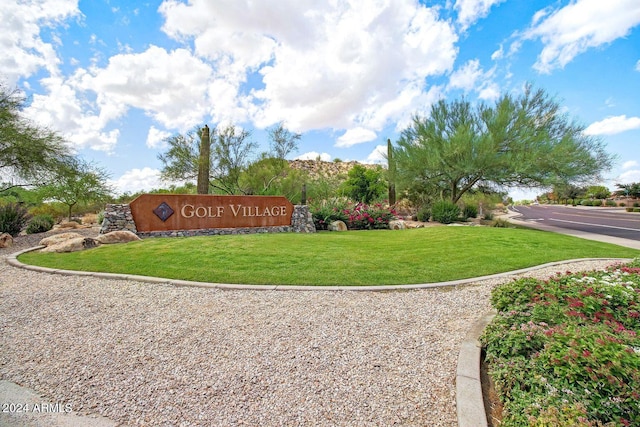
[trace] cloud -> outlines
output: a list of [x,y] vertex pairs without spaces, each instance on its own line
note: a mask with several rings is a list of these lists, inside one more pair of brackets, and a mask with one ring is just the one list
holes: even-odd
[[[375,131],[419,108],[426,77],[440,75],[450,70],[457,53],[457,36],[450,22],[439,19],[437,10],[411,0],[400,0],[393,2],[317,2],[310,0],[284,0],[274,3],[239,0],[235,2],[212,2],[204,0],[192,0],[187,4],[173,0],[166,0],[158,9],[166,19],[163,29],[167,35],[182,42],[193,42],[196,54],[213,64],[218,81],[209,88],[221,98],[224,109],[213,109],[214,116],[230,110],[238,118],[243,114],[261,128],[283,120],[295,133],[316,129],[352,129],[360,127]],[[259,81],[257,89],[248,90],[243,83]],[[395,106],[400,104],[408,108],[400,112]],[[382,105],[384,113],[373,113]]]
[[323,161],[330,161],[332,157],[330,154],[326,153],[320,153],[313,151],[305,153],[304,153],[296,157],[295,156],[295,160],[315,160],[319,158]]
[[29,77],[42,68],[46,69],[52,74],[58,74],[57,66],[61,63],[56,52],[56,36],[52,36],[53,42],[47,42],[42,39],[41,28],[54,27],[73,17],[80,15],[77,0],[41,0],[26,2],[4,2],[0,10],[0,22],[2,22],[2,31],[0,35],[0,69],[8,85],[12,86],[22,77]]
[[115,188],[117,194],[122,194],[126,192],[133,193],[141,191],[148,191],[154,189],[161,188],[168,183],[161,180],[159,170],[146,167],[142,169],[132,169],[124,173],[122,176],[115,180],[110,180],[109,184]]
[[604,2],[600,0],[577,0],[564,7],[547,14],[546,9],[544,15],[537,15],[531,27],[524,34],[525,39],[540,39],[545,46],[536,61],[534,68],[541,73],[549,73],[556,68],[562,68],[576,56],[591,48],[597,47],[628,35],[632,28],[640,24],[640,3],[636,0],[619,0],[615,2]]
[[359,128],[354,128],[347,131],[341,136],[338,139],[335,145],[337,147],[349,147],[360,143],[372,141],[377,137],[376,133],[368,129],[357,127]]
[[159,123],[168,128],[186,129],[202,121],[209,105],[207,93],[207,85],[212,74],[211,67],[200,59],[196,58],[187,49],[177,49],[170,51],[152,45],[145,52],[134,54],[120,54],[110,57],[106,68],[95,68],[77,71],[77,86],[82,90],[95,92],[97,96],[97,107],[112,118],[120,117],[130,107],[141,109]]
[[382,164],[387,165],[387,160],[386,156],[387,154],[387,145],[377,145],[375,148],[362,163],[375,164]]
[[47,91],[47,95],[34,94],[30,106],[24,110],[25,115],[41,125],[57,130],[71,143],[73,149],[78,150],[84,148],[89,148],[110,153],[115,148],[119,135],[119,129],[105,130],[110,120],[114,118],[114,114],[104,111],[97,114],[91,106],[91,102],[82,92],[77,90],[72,78],[67,80],[57,77],[41,79],[41,84]]
[[625,162],[622,166],[623,170],[630,169],[633,167],[634,167],[638,166],[638,162],[634,160],[633,160]]
[[506,0],[456,0],[454,8],[458,13],[458,21],[462,28],[464,30],[480,19],[487,16],[491,7]]
[[154,149],[158,149],[166,148],[166,144],[164,140],[172,135],[172,133],[167,131],[163,131],[158,129],[153,126],[152,125],[149,129],[147,137],[146,142],[147,147]]
[[640,117],[633,117],[627,118],[625,114],[620,116],[614,116],[608,117],[603,120],[593,123],[585,129],[584,133],[588,135],[612,135],[635,129],[640,129]]
[[478,92],[479,99],[490,100],[498,98],[500,94],[499,86],[490,80],[493,74],[493,70],[484,72],[478,59],[469,60],[469,61],[450,75],[448,89],[461,89],[467,92],[474,91]]
[[618,177],[617,182],[623,184],[628,184],[633,183],[640,182],[640,170],[636,169],[634,170],[629,170],[623,173]]
[[640,60],[638,60],[635,66],[635,70],[638,71],[640,71]]

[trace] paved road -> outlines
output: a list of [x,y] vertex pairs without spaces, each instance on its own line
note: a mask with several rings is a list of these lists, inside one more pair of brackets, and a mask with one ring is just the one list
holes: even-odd
[[571,230],[633,240],[640,241],[640,213],[627,213],[624,209],[616,208],[594,208],[572,207],[549,205],[535,205],[531,206],[518,206],[511,209],[523,215],[519,219],[529,223],[533,223]]

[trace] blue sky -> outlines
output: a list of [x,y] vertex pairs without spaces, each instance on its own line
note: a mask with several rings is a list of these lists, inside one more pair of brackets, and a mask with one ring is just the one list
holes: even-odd
[[[406,0],[194,0],[138,1],[8,0],[0,10],[0,77],[8,86],[23,89],[30,103],[24,115],[65,135],[77,153],[107,170],[118,193],[162,187],[158,154],[167,150],[162,139],[207,123],[210,127],[230,123],[252,131],[252,138],[264,152],[269,148],[265,130],[280,121],[303,136],[296,157],[384,162],[380,152],[388,137],[395,140],[414,114],[426,114],[435,100],[465,97],[473,101],[491,102],[502,93],[519,93],[527,81],[557,97],[570,116],[585,125],[587,133],[602,138],[619,160],[602,183],[614,189],[616,183],[640,182],[640,2],[636,0],[575,0],[571,1],[469,0],[424,1]],[[525,192],[511,191],[516,198],[530,195]]]

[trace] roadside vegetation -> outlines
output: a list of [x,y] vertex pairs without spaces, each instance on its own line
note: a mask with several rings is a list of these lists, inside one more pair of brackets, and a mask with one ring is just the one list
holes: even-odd
[[498,395],[504,406],[500,426],[640,426],[640,273],[640,258],[631,263],[611,268],[607,271],[559,275],[548,280],[523,279],[495,288],[490,301],[499,312],[480,338],[486,351],[486,361]]
[[637,250],[535,230],[482,227],[430,227],[428,228],[392,231],[380,230],[306,234],[287,233],[148,239],[123,245],[106,245],[86,251],[63,254],[30,252],[19,257],[22,262],[54,268],[134,274],[207,282],[279,285],[381,285],[427,283],[474,277],[513,270],[561,260],[590,257],[613,257],[632,258],[640,255]]

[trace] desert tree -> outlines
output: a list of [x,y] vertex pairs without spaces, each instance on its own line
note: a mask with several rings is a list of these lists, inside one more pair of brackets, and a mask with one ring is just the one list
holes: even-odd
[[298,148],[298,144],[301,138],[301,134],[292,132],[285,128],[284,122],[280,122],[268,130],[270,141],[270,147],[272,156],[276,158],[283,159]]
[[43,185],[53,181],[61,170],[66,170],[74,165],[74,158],[69,147],[65,142],[64,138],[57,133],[45,127],[37,125],[23,116],[22,111],[26,105],[26,100],[22,93],[16,89],[11,90],[0,83],[0,181],[4,184],[0,184],[0,192],[19,186],[31,187]]
[[[256,143],[250,140],[251,134],[248,130],[238,129],[232,125],[222,127],[211,128],[209,132],[210,153],[209,184],[211,192],[226,194],[239,194],[243,193],[240,183],[240,177],[253,155],[256,148]],[[157,157],[164,164],[161,173],[162,178],[171,181],[193,181],[197,179],[200,166],[201,141],[199,128],[195,128],[185,134],[179,134],[169,137],[165,141],[168,145],[168,150]]]
[[528,85],[521,96],[503,95],[493,105],[473,104],[465,99],[450,101],[441,100],[433,105],[429,117],[414,116],[412,124],[402,132],[394,151],[397,179],[407,192],[429,191],[455,203],[468,191],[480,184],[506,188],[515,186],[534,187],[551,187],[559,183],[578,185],[600,179],[601,173],[611,167],[614,158],[607,153],[601,140],[585,134],[583,127],[562,112],[560,104],[541,89],[535,89]]
[[87,162],[81,159],[76,159],[71,165],[60,170],[56,180],[40,188],[40,191],[43,197],[63,204],[67,206],[68,219],[71,220],[74,207],[81,203],[86,203],[103,202],[111,198],[113,190],[108,183],[109,174],[103,169],[92,163]]

